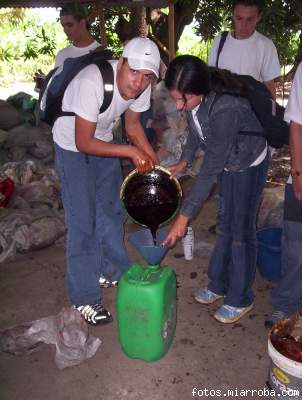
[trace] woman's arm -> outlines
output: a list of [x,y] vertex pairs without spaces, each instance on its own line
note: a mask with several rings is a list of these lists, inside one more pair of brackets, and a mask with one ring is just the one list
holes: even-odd
[[210,124],[211,134],[206,140],[206,148],[202,165],[196,179],[191,191],[184,201],[180,212],[188,217],[192,217],[202,205],[207,198],[213,185],[215,182],[218,174],[222,172],[227,162],[234,144],[235,137],[237,136],[239,128],[239,114],[236,107],[230,107],[226,105],[225,107],[219,107],[216,113],[214,109],[210,117]]

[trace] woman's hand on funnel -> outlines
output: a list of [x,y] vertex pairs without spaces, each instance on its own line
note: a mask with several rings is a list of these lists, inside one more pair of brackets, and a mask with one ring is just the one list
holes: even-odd
[[146,153],[139,149],[135,147],[133,147],[133,151],[132,160],[138,172],[142,174],[145,173],[149,172],[154,169],[155,165],[154,160]]
[[188,217],[183,215],[179,215],[175,220],[168,233],[168,234],[164,240],[161,244],[163,247],[167,246],[171,247],[180,239],[185,235],[187,226],[189,221]]
[[167,169],[169,170],[171,174],[171,178],[173,178],[178,174],[182,172],[186,169],[187,165],[187,161],[183,160],[182,160],[177,163],[168,167]]

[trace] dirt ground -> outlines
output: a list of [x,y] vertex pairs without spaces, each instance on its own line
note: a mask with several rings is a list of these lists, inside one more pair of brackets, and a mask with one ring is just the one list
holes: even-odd
[[[147,363],[141,360],[128,358],[122,351],[118,341],[116,320],[107,326],[90,328],[90,334],[101,339],[102,343],[96,354],[90,359],[77,366],[60,370],[54,364],[54,348],[50,346],[38,352],[23,356],[15,356],[0,352],[0,400],[40,400],[45,399],[72,400],[173,400],[186,400],[205,397],[220,397],[218,393],[227,398],[235,398],[240,389],[249,390],[264,389],[270,362],[267,352],[267,332],[264,327],[264,319],[270,312],[270,294],[271,284],[257,274],[254,286],[256,297],[254,309],[238,323],[227,325],[216,322],[212,316],[219,304],[208,306],[201,305],[193,301],[192,294],[201,286],[207,283],[207,265],[209,253],[215,238],[214,234],[209,233],[208,229],[215,221],[215,204],[213,195],[192,225],[195,233],[195,252],[193,261],[184,261],[181,243],[170,250],[161,265],[169,265],[175,269],[178,281],[178,318],[175,338],[166,356],[159,361]],[[58,247],[52,247],[18,256],[13,260],[0,267],[0,300],[1,306],[0,329],[56,314],[68,303],[65,292],[65,249]],[[105,304],[115,316],[115,300],[116,288],[105,289],[104,296]],[[140,256],[128,245],[129,251],[135,261],[141,261]],[[246,395],[238,398],[251,399],[261,397],[246,391]],[[126,235],[139,227],[129,223],[126,227]],[[199,395],[192,396],[193,387],[199,389]],[[228,395],[227,389],[233,390],[233,394]]]

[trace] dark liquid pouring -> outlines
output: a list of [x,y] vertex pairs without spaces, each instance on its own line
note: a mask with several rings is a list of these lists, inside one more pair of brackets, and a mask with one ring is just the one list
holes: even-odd
[[160,225],[171,217],[175,211],[177,207],[177,200],[176,202],[161,204],[156,204],[145,206],[137,205],[139,206],[131,206],[126,208],[134,220],[146,226],[150,229],[152,235],[153,241],[154,246],[157,246],[156,235],[157,230]]
[[123,201],[128,213],[136,222],[149,228],[152,234],[154,246],[156,246],[156,234],[157,230],[161,225],[170,220],[176,212],[179,204],[179,199],[181,195],[179,189],[174,180],[170,179],[170,175],[160,170],[155,169],[151,172],[146,174],[137,174],[131,177],[124,188],[123,197]]

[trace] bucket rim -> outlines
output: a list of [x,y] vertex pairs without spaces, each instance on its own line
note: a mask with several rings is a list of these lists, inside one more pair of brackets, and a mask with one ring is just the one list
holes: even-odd
[[[129,180],[134,176],[139,174],[137,169],[134,169],[125,177],[120,188],[120,199],[123,200],[123,196],[125,189],[126,186]],[[181,198],[183,195],[182,189],[179,181],[176,177],[172,177],[174,178],[171,178],[174,182],[177,188],[178,192],[179,193],[178,198]],[[156,165],[153,170],[154,171],[158,170],[163,172],[170,176],[172,175],[170,171],[164,167],[160,166],[161,165]]]
[[268,337],[268,353],[273,362],[277,365],[276,366],[285,372],[297,378],[302,378],[302,363],[292,360],[289,358],[281,354],[272,344],[270,336],[271,332],[270,333]]

